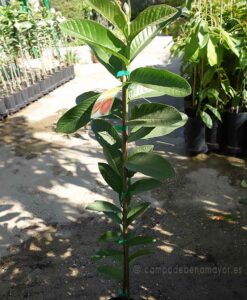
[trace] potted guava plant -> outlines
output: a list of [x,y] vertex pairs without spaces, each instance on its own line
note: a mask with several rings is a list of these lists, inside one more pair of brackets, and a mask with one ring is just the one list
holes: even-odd
[[239,56],[238,42],[233,31],[227,26],[226,15],[231,14],[233,8],[223,1],[209,1],[203,4],[201,1],[194,1],[190,6],[185,15],[188,21],[178,25],[180,29],[172,50],[172,56],[179,56],[182,58],[181,73],[191,83],[192,89],[192,95],[185,99],[185,112],[189,115],[189,120],[186,126],[185,134],[188,151],[196,154],[210,150],[216,151],[222,149],[224,142],[222,119],[226,106],[229,102],[229,85],[228,74],[226,66],[230,60],[238,60]]
[[[111,188],[116,192],[116,198],[109,201],[97,200],[87,206],[87,210],[103,213],[116,225],[116,231],[108,231],[101,236],[99,240],[106,243],[106,248],[97,251],[93,259],[103,263],[97,268],[100,273],[118,280],[122,283],[122,288],[117,297],[111,299],[132,299],[130,295],[130,265],[137,259],[152,252],[147,246],[155,241],[153,237],[135,234],[133,227],[135,220],[145,212],[151,204],[147,202],[136,203],[135,195],[160,186],[164,180],[175,176],[175,172],[168,160],[154,152],[152,145],[137,146],[132,144],[140,139],[146,139],[163,136],[184,125],[186,121],[186,116],[172,106],[145,99],[166,95],[177,97],[184,97],[192,93],[189,83],[180,76],[166,70],[149,67],[141,67],[133,70],[131,63],[165,26],[180,16],[180,10],[164,5],[151,6],[138,15],[133,21],[131,17],[131,5],[130,1],[121,6],[118,0],[85,0],[88,4],[111,23],[118,34],[93,21],[87,20],[73,20],[65,21],[62,25],[62,29],[66,34],[81,40],[91,48],[97,58],[113,76],[119,79],[119,84],[100,94],[92,91],[83,94],[77,97],[77,105],[65,113],[57,123],[57,131],[66,134],[73,133],[89,123],[96,139],[102,147],[106,162],[98,164],[99,170],[106,183]],[[102,262],[110,258],[118,264],[107,265]],[[135,177],[137,173],[144,175],[140,180]],[[121,91],[121,98],[117,97]],[[142,99],[142,103],[135,100]]]

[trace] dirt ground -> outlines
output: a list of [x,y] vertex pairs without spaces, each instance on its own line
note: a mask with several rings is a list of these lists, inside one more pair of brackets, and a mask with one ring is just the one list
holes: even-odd
[[[103,88],[105,84],[111,86],[114,82],[99,65],[80,66],[76,79],[38,102],[0,124],[0,300],[65,300],[69,299],[108,300],[121,287],[115,282],[104,278],[96,273],[96,267],[101,263],[93,263],[90,258],[102,245],[97,242],[97,236],[115,226],[99,215],[84,210],[85,205],[97,199],[110,199],[115,202],[115,196],[105,185],[97,170],[97,162],[102,159],[101,150],[93,139],[90,129],[83,129],[72,136],[58,135],[54,130],[54,124],[65,109],[72,106],[76,95],[84,90]],[[176,170],[176,178],[164,183],[159,189],[137,196],[134,201],[150,201],[153,207],[135,224],[140,234],[153,235],[156,239],[156,250],[154,254],[136,261],[131,267],[131,285],[132,297],[136,300],[187,300],[246,299],[247,291],[247,206],[240,203],[241,199],[247,198],[247,190],[240,187],[241,180],[247,177],[247,159],[230,157],[217,154],[200,155],[196,157],[188,157],[184,149],[183,128],[162,139],[153,139],[147,143],[155,143],[155,149],[172,162]],[[159,100],[174,104],[182,110],[182,101],[166,98]],[[164,56],[159,52],[152,64],[166,65],[160,58]],[[155,43],[149,53],[158,48]]]

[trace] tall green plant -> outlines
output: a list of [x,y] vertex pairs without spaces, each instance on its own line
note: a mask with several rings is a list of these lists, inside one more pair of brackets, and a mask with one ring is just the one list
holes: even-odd
[[[122,296],[130,297],[129,274],[129,265],[139,257],[151,253],[145,246],[154,242],[153,237],[136,235],[130,227],[136,219],[146,211],[151,204],[147,202],[135,204],[134,195],[156,188],[165,180],[175,176],[174,169],[166,159],[153,152],[153,145],[146,145],[133,147],[131,143],[141,139],[146,139],[163,136],[182,126],[186,121],[183,115],[173,107],[161,103],[151,102],[136,104],[136,99],[168,95],[176,97],[184,97],[191,93],[190,87],[186,80],[179,76],[168,71],[147,67],[142,67],[131,71],[131,63],[165,26],[174,20],[180,15],[180,11],[166,5],[151,6],[145,10],[132,21],[130,2],[124,4],[123,9],[116,0],[87,0],[86,2],[94,8],[116,28],[121,32],[121,39],[108,29],[93,21],[87,20],[70,20],[63,23],[62,28],[65,33],[82,40],[89,45],[99,60],[111,74],[119,79],[119,85],[112,89],[101,94],[90,92],[81,95],[79,103],[63,115],[57,124],[57,131],[64,133],[73,133],[90,122],[96,139],[102,147],[107,163],[98,163],[99,170],[106,183],[116,192],[119,204],[115,205],[110,202],[98,200],[86,207],[91,211],[101,212],[119,226],[117,231],[108,231],[101,236],[99,240],[106,243],[113,242],[115,247],[101,250],[96,253],[95,260],[99,260],[110,257],[114,260],[121,261],[122,267],[118,269],[114,266],[102,265],[98,267],[98,271],[122,281]],[[137,172],[146,176],[141,179],[134,178]],[[121,100],[116,96],[122,90]],[[138,246],[145,247],[140,250],[134,250]]]

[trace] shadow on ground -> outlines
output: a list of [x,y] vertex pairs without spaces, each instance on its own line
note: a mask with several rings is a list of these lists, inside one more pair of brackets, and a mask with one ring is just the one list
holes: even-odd
[[[51,192],[54,185],[63,186],[62,193],[72,185],[94,193],[98,193],[105,197],[112,197],[112,193],[98,181],[97,172],[93,172],[84,161],[79,160],[80,155],[97,160],[103,158],[97,148],[93,148],[84,137],[85,131],[79,132],[76,137],[81,143],[68,149],[73,152],[72,158],[65,155],[67,145],[47,142],[34,136],[33,130],[23,117],[16,117],[0,126],[2,151],[13,151],[12,157],[2,161],[0,166],[1,174],[8,172],[12,182],[9,186],[1,188],[1,198],[5,200],[0,204],[0,245],[4,248],[11,235],[12,255],[2,258],[0,265],[0,299],[9,300],[18,300],[27,299],[40,300],[95,299],[102,300],[115,293],[119,286],[114,282],[100,277],[96,271],[96,265],[90,259],[96,249],[103,246],[96,242],[97,236],[114,226],[100,216],[85,212],[82,206],[68,202],[67,195],[59,196]],[[246,175],[246,161],[214,155],[188,159],[184,156],[178,155],[176,148],[164,148],[165,143],[171,143],[171,139],[177,138],[182,133],[174,133],[175,137],[169,136],[161,141],[154,141],[157,149],[172,160],[177,171],[177,177],[163,184],[161,188],[134,199],[138,201],[145,200],[151,201],[152,207],[148,214],[139,219],[137,225],[139,233],[155,236],[157,250],[155,254],[135,262],[131,269],[131,284],[134,299],[154,299],[159,300],[174,299],[206,299],[244,299],[247,291],[246,270],[246,246],[247,221],[246,208],[237,201],[247,193],[239,187],[240,180]],[[54,211],[61,219],[69,221],[64,225],[53,221]],[[30,172],[28,176],[33,183],[25,186],[25,173]],[[29,218],[32,222],[26,227],[20,225]],[[15,184],[18,188],[14,195],[11,189],[11,184]],[[26,213],[25,217],[20,216],[17,207]],[[49,206],[48,213],[41,211]],[[12,227],[6,226],[11,219]],[[81,217],[75,212],[80,209]],[[25,234],[33,237],[26,239]],[[87,197],[82,193],[80,198]]]

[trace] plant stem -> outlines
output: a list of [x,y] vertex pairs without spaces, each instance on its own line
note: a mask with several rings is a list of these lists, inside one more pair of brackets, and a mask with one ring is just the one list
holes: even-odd
[[[126,125],[128,118],[128,112],[127,105],[128,95],[128,91],[127,87],[123,87],[122,98],[122,113],[123,111],[122,120],[122,151],[123,155],[122,166],[123,191],[122,198],[123,218],[122,223],[123,221],[123,243],[124,263],[123,268],[124,273],[123,280],[123,291],[125,295],[129,297],[129,290],[130,292],[129,283],[129,260],[128,262],[129,254],[129,247],[125,242],[128,237],[128,226],[127,219],[129,200],[127,195],[128,187],[128,180],[125,167],[125,163],[128,157],[128,140],[127,142],[128,134],[128,128],[127,130]],[[122,79],[123,85],[126,81],[126,75]]]

